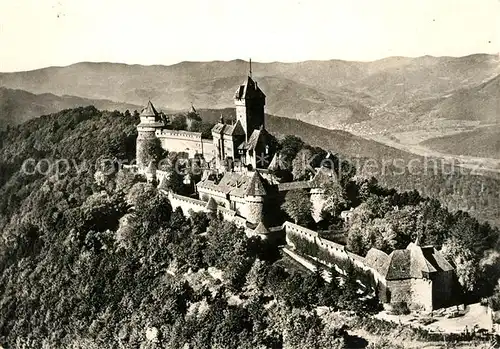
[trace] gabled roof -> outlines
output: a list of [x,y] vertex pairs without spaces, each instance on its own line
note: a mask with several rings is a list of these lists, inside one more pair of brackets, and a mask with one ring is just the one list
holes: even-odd
[[411,272],[411,251],[406,249],[402,250],[396,250],[392,252],[389,256],[389,262],[387,268],[386,280],[392,280],[407,279],[412,277]]
[[425,271],[423,272],[429,273],[441,271],[449,271],[454,269],[452,265],[445,259],[443,255],[432,246],[419,246],[414,243],[410,243],[407,248],[412,251],[412,260],[415,264],[415,268],[420,271]]
[[235,124],[232,127],[230,135],[236,136],[245,135],[245,132],[242,126],[240,121],[238,119]]
[[221,134],[233,136],[244,135],[245,133],[240,121],[238,120],[234,125],[230,125],[221,123],[218,123],[212,128],[212,132],[217,134]]
[[382,275],[386,275],[387,274],[387,270],[389,258],[389,256],[384,252],[375,248],[371,248],[368,252],[365,258],[365,261],[367,265],[374,269]]
[[451,271],[454,270],[453,266],[447,261],[441,253],[431,246],[421,247],[411,242],[406,249],[395,250],[389,255],[379,250],[371,248],[365,258],[367,265],[378,271],[387,280],[398,280],[414,278],[419,279],[429,277],[429,274]]
[[249,150],[254,150],[256,147],[258,143],[258,141],[261,135],[261,130],[254,130],[248,140],[246,147]]
[[157,117],[158,115],[158,113],[150,100],[149,99],[147,106],[142,110],[141,115],[142,116],[146,117],[150,117],[152,116]]
[[266,195],[267,191],[266,192],[267,181],[256,171],[251,177],[245,173],[225,172],[221,179],[217,182],[212,179],[207,178],[197,183],[197,189],[202,191],[205,189],[213,190],[225,195],[229,195],[243,198],[247,195],[261,196]]
[[264,100],[266,96],[258,86],[256,82],[255,82],[249,75],[245,81],[244,81],[242,85],[239,86],[235,93],[235,94],[234,98],[239,100],[244,99],[255,99],[259,98]]
[[224,130],[227,125],[220,123],[218,123],[214,125],[211,131],[213,132],[211,133],[223,134]]
[[263,182],[263,178],[261,176],[258,171],[255,171],[249,183],[245,192],[246,197],[247,196],[262,196],[266,195],[266,190]]
[[254,231],[254,233],[261,235],[266,235],[270,233],[270,232],[265,226],[262,221],[257,225],[257,226]]

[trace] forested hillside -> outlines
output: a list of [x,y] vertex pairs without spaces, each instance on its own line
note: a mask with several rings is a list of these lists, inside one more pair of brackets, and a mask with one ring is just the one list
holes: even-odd
[[47,114],[54,113],[67,108],[74,108],[80,106],[95,105],[98,109],[113,110],[119,110],[123,112],[128,109],[133,110],[141,108],[139,106],[128,103],[121,103],[103,99],[90,99],[67,95],[59,96],[49,93],[35,94],[22,90],[0,87],[0,129],[4,129],[9,125],[18,125],[32,118]]
[[[181,211],[173,211],[167,198],[140,178],[123,170],[118,172],[103,159],[132,159],[134,154],[136,117],[115,112],[101,112],[92,107],[69,110],[37,119],[3,133],[0,151],[2,204],[0,214],[2,237],[0,241],[0,345],[9,348],[182,348],[185,344],[192,348],[229,347],[233,348],[282,347],[302,348],[313,341],[316,348],[343,347],[349,339],[341,321],[327,323],[310,310],[315,304],[370,312],[377,309],[376,299],[358,300],[356,273],[351,273],[340,285],[336,282],[326,285],[320,275],[295,272],[276,262],[277,251],[256,239],[247,239],[243,232],[217,218],[199,214],[187,220]],[[29,158],[42,164],[38,170],[44,174],[27,174],[22,161]],[[58,172],[55,167],[47,168],[46,164],[54,164],[57,159],[70,159],[71,169]]]
[[[137,117],[126,113],[97,111],[93,106],[63,111],[33,120],[0,134],[1,197],[0,220],[0,345],[9,348],[287,348],[351,348],[363,339],[350,334],[361,329],[378,335],[379,347],[402,348],[397,339],[380,338],[404,330],[406,340],[433,340],[425,330],[416,330],[368,318],[367,314],[379,310],[371,278],[348,264],[346,276],[331,269],[332,282],[326,284],[319,273],[304,273],[281,260],[276,248],[256,238],[249,239],[234,225],[203,213],[186,218],[180,209],[173,211],[167,198],[142,178],[124,170],[119,171],[109,160],[129,160],[134,159]],[[450,214],[435,201],[423,199],[416,193],[399,194],[367,179],[354,180],[352,173],[330,188],[330,221],[335,224],[335,211],[355,205],[355,223],[348,233],[348,248],[361,254],[372,245],[386,251],[403,246],[420,233],[424,242],[444,243],[450,256],[460,263],[461,281],[471,297],[491,293],[498,270],[487,260],[498,247],[498,231],[462,213]],[[303,152],[325,151],[306,145],[299,138],[287,136],[280,143],[283,154],[295,158]],[[328,319],[311,310],[317,306],[328,306]],[[69,168],[61,166],[63,158],[69,160]],[[32,158],[33,162],[23,167],[24,160]]]
[[457,134],[430,139],[424,142],[423,145],[443,153],[490,158],[500,159],[500,128],[488,126],[469,131],[463,132]]

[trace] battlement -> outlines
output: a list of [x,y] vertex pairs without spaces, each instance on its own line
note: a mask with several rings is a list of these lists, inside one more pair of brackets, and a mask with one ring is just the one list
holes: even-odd
[[199,132],[195,132],[179,130],[163,129],[161,129],[156,131],[156,136],[159,137],[165,137],[181,139],[194,140],[201,141],[202,137],[202,133]]
[[[207,212],[207,202],[189,197],[176,194],[162,190],[163,193],[168,195],[170,201],[173,209],[175,209],[180,206],[181,208],[187,216],[192,209],[195,212]],[[217,212],[221,214],[226,221],[234,222],[238,226],[245,226],[246,220],[242,217],[238,216],[236,211],[231,210],[218,205]]]
[[195,205],[200,207],[205,208],[206,204],[204,201],[192,198],[185,196],[180,195],[172,193],[169,193],[169,198],[171,201],[174,200],[184,202],[189,204],[190,205]]

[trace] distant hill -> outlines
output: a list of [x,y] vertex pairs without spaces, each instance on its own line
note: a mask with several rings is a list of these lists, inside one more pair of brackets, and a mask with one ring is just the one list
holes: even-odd
[[500,75],[497,76],[477,86],[457,90],[451,95],[439,101],[431,110],[431,117],[436,118],[441,118],[457,120],[462,120],[477,121],[493,123],[500,123]]
[[[393,57],[371,62],[351,62],[335,60],[325,61],[310,61],[295,63],[254,63],[254,75],[268,97],[268,113],[308,121],[324,127],[330,127],[336,124],[359,122],[370,117],[370,110],[391,103],[408,103],[421,98],[436,97],[460,88],[476,86],[500,73],[499,56],[489,55],[475,55],[464,57],[426,57],[411,58]],[[160,105],[173,109],[186,109],[192,101],[197,107],[220,108],[232,106],[232,96],[237,85],[242,82],[248,70],[247,62],[239,60],[224,62],[184,62],[169,66],[148,66],[107,63],[80,63],[64,67],[53,67],[24,72],[0,73],[0,86],[22,89],[34,93],[53,93],[57,95],[69,94],[94,99],[105,99],[142,105],[150,98]]]
[[93,105],[100,109],[107,110],[115,110],[124,111],[128,109],[133,111],[141,108],[134,104],[114,102],[109,100],[102,100],[90,99],[66,95],[58,96],[48,93],[38,95],[21,90],[17,90],[0,87],[0,129],[10,125],[15,125],[20,124],[32,118],[56,112],[65,109],[81,106]]
[[460,155],[465,155],[479,157],[483,157],[500,159],[500,126],[498,127],[485,127],[448,136],[435,138],[422,142],[423,145],[439,152]]
[[[343,130],[367,138],[374,134],[391,136],[401,132],[432,132],[438,136],[449,134],[461,130],[498,122],[499,101],[500,59],[498,55],[477,54],[463,57],[391,57],[371,62],[352,62],[337,60],[290,63],[254,63],[253,68],[255,78],[267,96],[266,111],[270,114],[306,122],[323,128]],[[232,97],[237,86],[242,83],[248,70],[248,63],[242,60],[204,62],[183,62],[169,66],[157,65],[150,66],[83,62],[64,67],[52,67],[24,72],[0,73],[0,86],[28,91],[35,94],[72,95],[91,100],[104,100],[141,106],[151,99],[157,106],[174,110],[187,110],[192,102],[196,107],[221,109],[233,106]],[[50,103],[28,103],[27,109],[10,116],[16,108],[9,105],[1,118],[15,119],[60,110],[61,106],[44,111],[42,106]],[[82,102],[77,105],[92,104],[104,109],[115,108],[96,102]],[[405,138],[398,137],[403,143]],[[464,144],[465,148],[473,146]]]
[[[302,121],[266,114],[266,129],[270,132],[278,137],[282,137],[288,135],[295,135],[299,137],[309,144],[321,147],[330,151],[349,157],[371,158],[380,161],[384,159],[401,159],[408,160],[412,158],[419,158],[416,155],[391,147],[385,145],[372,140],[368,140],[340,130],[332,130],[320,127]],[[235,120],[235,108],[226,108],[221,110],[211,109],[202,109],[198,110],[203,120],[215,123],[219,121],[221,114],[224,118],[225,122],[229,123]]]

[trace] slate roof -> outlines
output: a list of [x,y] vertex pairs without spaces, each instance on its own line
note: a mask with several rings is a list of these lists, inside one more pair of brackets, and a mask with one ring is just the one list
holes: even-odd
[[231,172],[226,172],[217,184],[213,179],[208,179],[203,180],[197,184],[198,190],[203,188],[214,190],[224,194],[243,198],[247,195],[266,195],[266,180],[256,171],[251,178],[249,175]]
[[254,150],[256,147],[258,143],[258,141],[261,135],[261,130],[254,130],[252,133],[245,146],[247,150]]
[[206,205],[206,208],[211,211],[216,211],[218,207],[217,203],[216,202],[211,196]]
[[241,174],[230,172],[226,172],[223,176],[218,183],[213,180],[208,178],[198,183],[197,186],[199,188],[205,188],[215,190],[225,194],[230,194],[233,190],[237,189],[242,186],[248,181],[248,177]]
[[336,179],[336,176],[335,171],[333,171],[329,169],[323,167],[318,170],[316,174],[312,180],[314,186],[322,186],[322,185],[330,182],[335,179]]
[[275,153],[268,167],[269,170],[274,171],[279,170],[280,168],[280,157],[279,153]]
[[236,135],[234,136],[241,135],[245,135],[245,132],[241,123],[238,119],[235,124],[232,127],[231,135]]
[[389,255],[379,250],[371,248],[365,258],[366,264],[378,271],[387,280],[399,280],[413,278],[421,279],[429,277],[429,274],[454,270],[453,266],[447,261],[441,253],[431,246],[421,247],[411,242],[406,249],[395,250]]
[[265,235],[269,234],[270,232],[261,221],[257,226],[254,231],[256,234]]
[[254,99],[258,98],[265,99],[266,96],[258,86],[256,82],[249,76],[248,76],[246,80],[243,83],[243,84],[238,87],[235,93],[234,98],[239,100],[244,99]]
[[240,135],[244,135],[245,133],[242,126],[240,121],[238,120],[234,125],[230,125],[221,123],[217,123],[212,129],[213,134],[214,133],[221,134],[235,136]]
[[412,277],[411,272],[411,250],[396,250],[392,252],[389,256],[389,260],[387,268],[387,272],[385,276],[386,280],[392,280],[407,279]]
[[158,113],[150,100],[149,99],[147,106],[142,110],[141,115],[142,116],[146,117],[150,117],[152,116],[157,117],[158,115]]
[[245,195],[250,196],[262,196],[266,195],[266,190],[263,182],[264,180],[261,176],[258,171],[255,171],[249,183],[245,192]]

